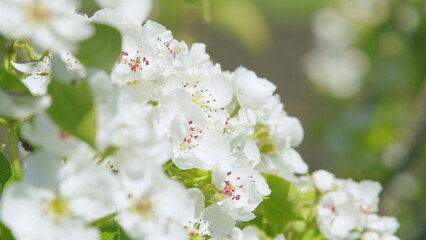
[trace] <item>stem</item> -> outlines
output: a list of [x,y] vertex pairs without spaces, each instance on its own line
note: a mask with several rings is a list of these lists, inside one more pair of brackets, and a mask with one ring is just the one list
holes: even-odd
[[26,42],[22,45],[24,45],[24,48],[27,54],[31,61],[36,61],[38,60],[36,56],[34,54],[28,43],[29,42]]
[[13,126],[12,129],[11,149],[12,153],[12,168],[15,176],[19,179],[21,178],[21,166],[18,149],[18,143],[19,145],[18,137],[16,133],[15,126]]
[[171,159],[166,165],[164,165],[163,169],[165,170],[163,171],[167,171],[165,172],[169,171],[170,168],[174,166],[174,163]]
[[9,137],[11,132],[11,128],[8,128],[5,136],[0,147],[0,152],[3,152],[6,147],[6,143]]
[[0,118],[0,127],[8,127],[9,126],[8,122],[4,119]]
[[206,181],[212,176],[208,175],[203,176],[199,177],[189,180],[187,180],[183,181],[183,184],[186,185],[191,185],[198,182]]
[[239,110],[241,109],[239,108],[241,108],[238,104],[230,115],[231,116],[228,118],[232,118],[237,115]]
[[249,136],[249,139],[252,140],[259,138],[262,134],[267,133],[268,133],[265,127],[263,126],[259,128],[258,128],[253,135]]

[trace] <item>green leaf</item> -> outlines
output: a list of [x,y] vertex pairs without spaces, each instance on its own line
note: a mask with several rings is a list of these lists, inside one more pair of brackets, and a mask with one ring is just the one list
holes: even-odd
[[113,240],[117,234],[116,232],[102,232],[101,235],[101,240]]
[[306,231],[303,235],[301,239],[304,240],[325,240],[324,236],[321,233],[319,229],[320,228],[314,228],[316,229],[311,229]]
[[11,232],[7,227],[0,223],[0,233],[1,231],[0,239],[3,240],[14,240],[14,238]]
[[283,224],[290,221],[302,219],[301,214],[301,207],[299,201],[300,197],[297,191],[292,184],[287,181],[275,176],[269,175],[264,175],[267,182],[272,192],[268,199],[265,199],[259,206],[259,210],[269,223],[276,224]]
[[87,40],[80,43],[80,47],[78,52],[75,56],[86,66],[97,67],[103,69],[109,73],[119,56],[121,51],[121,36],[118,31],[111,27],[105,25],[95,24],[96,31],[93,37]]
[[49,85],[48,92],[52,98],[52,104],[48,110],[48,114],[62,129],[86,142],[93,147],[95,146],[96,126],[96,116],[93,104],[93,100],[91,91],[87,81],[82,80],[77,84],[70,84],[53,79]]
[[0,65],[0,88],[10,94],[19,95],[26,94],[31,95],[29,91],[24,84],[20,81],[18,77],[11,73],[7,71],[4,67]]
[[3,186],[7,183],[12,176],[12,169],[10,163],[5,155],[4,155],[2,151],[0,154],[0,193],[3,189]]

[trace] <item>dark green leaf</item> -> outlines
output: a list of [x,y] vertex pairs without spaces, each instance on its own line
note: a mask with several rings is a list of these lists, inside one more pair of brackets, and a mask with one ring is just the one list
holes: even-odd
[[10,163],[5,155],[4,155],[2,151],[0,154],[0,192],[2,191],[3,187],[9,180],[12,176],[12,169],[10,165]]
[[12,234],[9,229],[2,224],[0,222],[0,233],[1,231],[0,237],[1,235],[0,239],[3,240],[14,240],[14,238]]
[[20,81],[18,77],[4,69],[4,67],[0,65],[0,88],[5,91],[10,93],[13,94],[19,95],[26,94],[30,95],[29,91],[21,81]]
[[85,66],[96,67],[103,69],[109,73],[114,64],[118,58],[120,54],[121,50],[121,36],[118,31],[111,27],[105,25],[95,24],[96,31],[93,37],[85,41],[80,44],[80,48],[76,56]]
[[96,116],[93,104],[92,94],[89,86],[87,82],[83,80],[77,84],[71,85],[63,82],[52,80],[49,86],[48,91],[52,98],[52,104],[47,111],[49,115],[62,129],[86,142],[91,146],[95,146],[96,124]]

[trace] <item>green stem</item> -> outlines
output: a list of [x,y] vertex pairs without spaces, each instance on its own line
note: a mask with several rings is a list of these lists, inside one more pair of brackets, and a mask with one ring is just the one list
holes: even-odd
[[3,152],[6,147],[6,143],[9,137],[11,132],[11,128],[8,128],[5,136],[0,147],[0,152]]
[[268,133],[265,127],[261,126],[263,127],[258,128],[253,135],[250,136],[249,139],[252,140],[259,138],[262,134],[267,133]]
[[12,168],[15,176],[19,179],[21,178],[21,166],[18,149],[18,145],[19,143],[18,138],[15,127],[13,127],[11,131],[12,131],[11,136],[12,136],[11,143],[12,161]]
[[230,118],[232,118],[238,114],[238,112],[241,108],[238,104],[230,115],[229,119]]
[[36,61],[38,60],[36,56],[34,54],[31,48],[30,47],[28,42],[25,42],[23,47],[31,61]]
[[203,176],[195,178],[188,180],[183,181],[183,184],[186,185],[192,185],[199,182],[206,181],[211,177],[210,175],[207,175]]
[[0,119],[0,127],[9,127],[9,125],[7,121],[5,119],[1,118]]
[[171,159],[166,165],[164,165],[163,169],[165,169],[163,170],[167,172],[171,169],[170,168],[174,166],[174,163]]

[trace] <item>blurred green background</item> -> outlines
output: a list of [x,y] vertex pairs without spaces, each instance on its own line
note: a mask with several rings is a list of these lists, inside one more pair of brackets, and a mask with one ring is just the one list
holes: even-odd
[[300,118],[305,130],[305,138],[298,150],[312,171],[323,168],[336,174],[338,178],[369,179],[379,181],[385,186],[381,196],[381,214],[397,217],[402,225],[397,234],[401,239],[426,239],[426,143],[426,23],[426,1],[380,0],[233,0],[155,0],[150,18],[164,25],[173,32],[176,39],[186,41],[190,44],[194,42],[204,42],[213,61],[220,63],[224,70],[232,70],[242,65],[275,83],[288,114]]

